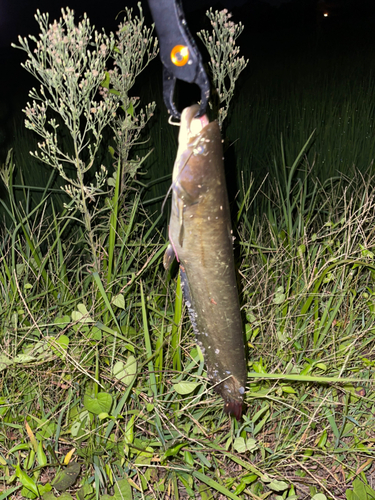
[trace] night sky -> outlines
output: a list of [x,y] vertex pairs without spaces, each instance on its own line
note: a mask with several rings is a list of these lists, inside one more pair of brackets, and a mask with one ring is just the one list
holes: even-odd
[[[87,12],[90,19],[98,28],[104,27],[109,30],[114,30],[116,27],[115,16],[124,6],[124,0],[111,0],[111,2],[105,3],[94,0],[90,2],[79,0],[55,0],[52,2],[44,0],[1,0],[0,5],[0,47],[8,46],[12,42],[16,42],[19,35],[25,36],[29,34],[37,34],[38,27],[34,17],[37,8],[42,12],[48,12],[52,21],[60,16],[62,7],[68,6],[75,11],[78,19],[83,12]],[[132,0],[125,2],[131,6],[136,5],[135,1]]]
[[[86,11],[90,20],[100,31],[103,27],[107,32],[116,30],[118,23],[115,18],[125,6],[136,7],[138,0],[111,0],[107,2],[96,0],[29,0],[0,0],[0,50],[8,48],[12,42],[17,42],[18,35],[38,34],[38,27],[34,17],[36,10],[49,13],[51,21],[60,17],[62,7],[68,6],[75,11],[77,20]],[[248,30],[260,26],[267,30],[269,24],[275,25],[275,21],[279,17],[281,25],[288,21],[288,17],[294,19],[295,14],[303,9],[310,12],[310,17],[315,17],[318,4],[324,4],[336,11],[344,9],[349,14],[348,18],[357,14],[365,6],[367,10],[375,9],[375,0],[182,0],[183,7],[188,19],[196,11],[212,7],[218,10],[225,7],[234,13],[234,19],[237,23],[240,19]],[[147,20],[148,10],[147,0],[141,1]],[[300,26],[302,20],[295,17],[296,29]],[[236,19],[236,10],[238,14]]]
[[[319,50],[325,52],[331,50],[346,51],[350,48],[355,58],[355,47],[360,44],[367,47],[374,45],[375,11],[375,0],[181,0],[191,33],[210,28],[205,12],[210,6],[214,10],[229,9],[233,14],[233,20],[237,23],[241,21],[245,28],[239,40],[242,54],[251,61],[246,71],[250,73],[256,65],[256,59],[271,68],[290,53],[315,45],[319,38]],[[107,2],[95,0],[0,0],[0,61],[2,69],[2,97],[0,97],[0,148],[6,145],[9,138],[11,121],[15,112],[19,113],[27,100],[27,92],[36,82],[19,64],[26,59],[26,53],[12,48],[9,44],[18,42],[18,36],[38,35],[39,28],[34,18],[37,9],[49,13],[50,22],[60,17],[62,7],[68,6],[75,11],[76,21],[86,12],[92,24],[100,31],[103,27],[107,33],[116,31],[119,23],[124,19],[121,13],[125,6],[134,7],[137,14],[137,0],[111,0]],[[147,0],[142,0],[147,26],[151,24]],[[152,63],[152,71],[158,71],[156,78],[160,78],[161,63],[157,60]],[[326,5],[332,14],[327,22],[323,21],[322,12]]]
[[[100,2],[97,0],[54,0],[53,2],[46,0],[0,0],[0,47],[8,46],[12,42],[16,42],[19,35],[25,36],[28,34],[37,34],[37,25],[34,19],[34,15],[37,9],[43,12],[49,12],[51,21],[59,17],[62,7],[68,6],[73,9],[78,17],[84,12],[87,12],[88,16],[93,24],[99,29],[104,28],[108,31],[115,31],[117,24],[114,17],[126,6],[133,7],[137,5],[137,0],[112,0],[109,2]],[[198,8],[206,7],[208,8],[216,3],[215,1],[205,0],[186,0],[182,2],[184,10],[187,13]],[[254,3],[254,0],[220,0],[221,5],[229,9],[248,3]],[[277,5],[287,0],[268,0],[269,2]],[[142,4],[144,11],[148,10],[147,1],[143,0]]]

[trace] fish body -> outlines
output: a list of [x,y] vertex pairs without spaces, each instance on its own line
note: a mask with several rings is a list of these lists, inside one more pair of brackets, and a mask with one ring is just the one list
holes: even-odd
[[209,123],[207,117],[194,118],[200,108],[196,105],[185,109],[182,114],[179,138],[179,146],[173,172],[172,197],[172,208],[169,229],[170,246],[165,257],[166,266],[174,253],[180,264],[181,282],[185,301],[198,344],[204,355],[209,378],[214,385],[214,389],[223,397],[225,403],[224,410],[239,420],[241,416],[246,380],[246,365],[242,326],[233,255],[233,243],[228,199],[225,179],[221,135],[217,121]]

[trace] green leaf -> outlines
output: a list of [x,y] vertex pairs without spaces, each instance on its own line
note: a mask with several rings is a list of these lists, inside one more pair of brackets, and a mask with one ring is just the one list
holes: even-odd
[[127,479],[120,479],[115,485],[114,490],[114,494],[115,495],[111,496],[107,494],[101,496],[99,500],[132,500],[132,490],[130,485]]
[[[41,355],[46,354],[50,354],[50,353],[46,351],[49,351],[48,345],[45,341],[45,339],[42,340],[37,342],[32,348],[33,354],[38,355],[41,357],[44,357]],[[25,353],[27,348],[27,352],[29,352],[28,347],[29,349],[29,344],[24,350]]]
[[252,417],[251,422],[254,423],[269,409],[269,405],[268,403],[264,403],[261,409],[255,413]]
[[284,393],[291,394],[296,394],[296,391],[290,386],[281,386],[281,388]]
[[25,264],[21,263],[17,263],[19,264],[16,264],[16,274],[17,278],[20,278],[22,275],[25,269]]
[[25,354],[20,354],[16,356],[15,356],[13,360],[13,361],[16,365],[17,363],[22,364],[31,362],[35,360],[35,358],[36,357]]
[[257,442],[254,438],[249,438],[245,441],[246,440],[242,437],[237,437],[234,441],[233,446],[235,450],[239,453],[243,453],[247,451],[253,451],[257,449],[258,447]]
[[112,405],[112,397],[110,394],[103,392],[99,392],[96,397],[92,397],[89,395],[85,395],[83,404],[86,409],[90,412],[97,415],[101,413],[109,413]]
[[313,496],[311,500],[327,500],[327,498],[324,494],[318,493]]
[[134,116],[134,109],[133,104],[130,100],[130,103],[127,109],[127,113],[131,115],[133,118]]
[[75,437],[79,437],[84,432],[90,421],[90,414],[87,410],[83,410],[85,411],[80,412],[76,420],[72,425],[70,431],[72,436]]
[[324,363],[319,362],[314,365],[314,367],[321,369],[323,371],[327,371],[328,368],[326,364]]
[[355,495],[362,500],[366,500],[368,498],[366,486],[361,479],[357,478],[353,481],[353,491]]
[[64,359],[66,353],[60,351],[67,351],[67,349],[69,345],[69,339],[66,335],[62,335],[58,338],[56,338],[51,336],[47,337],[48,346],[55,355],[62,359]]
[[191,453],[187,450],[185,450],[184,453],[184,461],[188,466],[193,467],[194,467],[195,461],[194,463],[194,459]]
[[134,441],[134,427],[135,415],[133,415],[127,423],[125,430],[125,440],[126,444],[132,444]]
[[112,298],[112,304],[113,304],[119,308],[125,310],[125,302],[123,294],[118,294]]
[[195,498],[194,492],[192,488],[194,484],[194,483],[193,479],[191,475],[184,472],[177,472],[176,474],[179,480],[181,481],[185,488],[186,492],[189,496],[191,498]]
[[248,451],[256,451],[254,450],[258,449],[257,441],[253,438],[248,438],[246,441],[246,447]]
[[113,367],[113,376],[114,376],[123,383],[128,386],[131,385],[135,378],[137,373],[137,362],[134,356],[129,355],[126,364],[120,361],[116,363]]
[[2,354],[1,356],[0,354],[0,371],[1,371],[7,368],[8,366],[12,364],[12,360],[9,359],[6,355]]
[[245,475],[241,477],[241,481],[239,485],[237,487],[235,491],[236,496],[237,495],[241,493],[247,486],[248,485],[254,482],[258,479],[258,476],[255,474],[245,474]]
[[90,317],[90,316],[84,304],[80,303],[77,307],[78,311],[73,311],[72,314],[72,319],[74,322],[87,323],[91,323],[95,321]]
[[271,490],[279,492],[287,489],[289,485],[286,482],[282,481],[274,480],[269,483],[268,486]]
[[345,495],[346,495],[346,499],[349,500],[360,500],[355,493],[351,490],[346,490]]
[[39,440],[36,455],[37,453],[37,461],[39,466],[45,466],[48,462],[46,455],[43,448],[43,441],[40,441]]
[[173,388],[178,394],[182,395],[186,395],[191,393],[200,385],[199,383],[191,382],[180,382],[176,384],[173,384]]
[[21,492],[21,497],[25,499],[29,499],[34,500],[36,497],[35,493],[34,493],[25,487],[22,487]]
[[90,339],[97,341],[101,341],[102,337],[102,334],[100,329],[95,326],[93,326],[90,330],[88,335]]
[[43,495],[48,493],[51,492],[52,488],[51,484],[49,483],[43,484],[45,485],[38,484],[38,487],[39,495]]
[[93,486],[86,481],[88,480],[85,480],[82,486],[77,493],[78,500],[82,500],[94,498],[95,494],[95,492]]
[[328,436],[327,431],[328,430],[324,430],[317,444],[318,447],[323,449],[327,441]]
[[[23,450],[29,450],[30,448],[29,444],[28,443],[24,443],[15,446],[10,449],[8,453],[9,453],[9,455],[16,452],[16,451]],[[21,426],[14,427],[16,426],[14,425],[10,427],[16,428],[17,428],[21,429],[23,427]]]
[[39,495],[37,486],[34,480],[27,475],[25,471],[22,470],[18,464],[16,467],[15,474],[18,478],[23,486],[37,496]]
[[57,474],[52,482],[54,488],[55,488],[59,491],[65,491],[69,488],[74,485],[80,473],[81,465],[77,462],[71,462],[68,466]]
[[56,342],[65,350],[67,350],[69,343],[69,338],[65,335],[61,335],[57,338]]
[[243,453],[247,451],[246,445],[245,441],[243,437],[236,437],[233,444],[234,449],[239,453]]
[[147,448],[143,451],[139,452],[134,460],[134,464],[138,466],[139,465],[148,465],[150,464],[154,454],[154,449],[151,447],[145,447]]
[[105,78],[100,84],[101,87],[109,89],[110,79],[110,75],[108,71],[106,71],[105,74]]
[[67,315],[62,316],[64,317],[56,317],[54,321],[54,324],[58,327],[62,329],[66,327],[70,322],[70,317]]
[[323,283],[329,283],[329,282],[334,280],[335,276],[334,273],[330,272],[328,272],[324,278],[323,281]]
[[39,421],[39,425],[38,426],[39,430],[36,433],[36,438],[38,441],[42,441],[48,439],[56,433],[57,424],[53,421],[49,421],[45,418],[44,418]]
[[248,313],[246,314],[246,318],[248,322],[248,323],[252,323],[256,322],[257,318],[252,313]]
[[184,442],[184,443],[177,444],[171,447],[165,452],[163,457],[162,462],[167,458],[172,456],[176,456],[183,447],[186,446],[187,443]]
[[206,485],[204,484],[199,484],[198,489],[201,499],[202,500],[214,500],[214,496],[211,489]]
[[268,422],[270,414],[270,413],[269,409],[265,414],[261,421],[260,420],[256,426],[255,426],[253,434],[254,435],[256,436],[263,428],[266,423]]
[[275,296],[273,300],[273,303],[277,305],[283,303],[285,300],[286,296],[284,292],[284,288],[283,287],[279,287],[276,291]]
[[202,473],[197,471],[193,471],[192,474],[195,477],[200,481],[201,481],[207,484],[210,488],[219,492],[223,494],[227,498],[229,498],[233,500],[240,500],[240,498],[225,487],[215,481],[209,477]]
[[102,420],[109,418],[110,416],[107,412],[103,412],[99,414],[98,413],[98,417],[101,421]]

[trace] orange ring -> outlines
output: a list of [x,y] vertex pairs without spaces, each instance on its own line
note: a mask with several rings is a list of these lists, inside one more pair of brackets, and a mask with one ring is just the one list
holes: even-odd
[[188,62],[189,58],[189,50],[187,46],[181,45],[177,45],[172,49],[171,54],[171,60],[174,65],[179,66],[183,66]]

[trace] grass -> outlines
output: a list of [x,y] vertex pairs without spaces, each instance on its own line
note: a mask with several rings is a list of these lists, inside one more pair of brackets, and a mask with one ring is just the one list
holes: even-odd
[[342,173],[348,172],[354,165],[362,172],[368,168],[374,157],[374,151],[372,138],[373,132],[374,105],[372,98],[374,94],[374,86],[372,75],[374,71],[373,61],[367,58],[365,53],[362,58],[356,60],[351,53],[347,55],[324,57],[314,55],[297,57],[291,61],[284,56],[274,64],[268,62],[268,67],[264,68],[263,62],[254,65],[253,72],[243,84],[232,110],[226,135],[233,141],[234,154],[249,183],[249,172],[254,172],[257,183],[261,182],[265,172],[276,175],[273,158],[280,156],[280,135],[285,139],[285,153],[290,162],[295,159],[310,133],[315,130],[314,140],[308,152],[309,161],[314,164],[314,174],[323,181]]
[[[203,360],[196,348],[174,275],[165,276],[160,265],[165,245],[134,196],[131,206],[119,211],[111,271],[92,274],[85,264],[85,255],[64,237],[66,221],[60,217],[51,221],[43,217],[44,206],[22,217],[13,206],[18,226],[3,236],[1,251],[2,322],[0,456],[2,475],[1,498],[35,497],[47,491],[45,498],[54,498],[49,490],[55,473],[60,472],[56,488],[73,498],[105,498],[111,492],[121,498],[197,498],[314,498],[340,499],[343,493],[353,488],[359,498],[374,498],[372,469],[374,428],[372,384],[375,298],[374,178],[358,174],[320,184],[306,194],[312,167],[301,157],[293,169],[279,168],[284,179],[273,180],[273,197],[262,217],[248,218],[251,190],[245,185],[238,226],[241,261],[240,269],[248,350],[249,374],[245,416],[240,424],[222,414],[222,403],[207,386]],[[108,253],[111,237],[103,245],[103,256]],[[365,487],[368,496],[358,496]]]
[[[196,345],[183,303],[176,267],[166,274],[161,264],[166,245],[165,230],[154,204],[144,202],[148,182],[158,186],[157,179],[144,182],[140,176],[121,197],[118,174],[113,196],[94,221],[101,267],[93,273],[84,232],[46,192],[32,199],[32,188],[21,189],[25,200],[21,208],[12,185],[13,159],[8,157],[9,176],[8,203],[2,202],[8,216],[0,247],[0,498],[127,499],[266,499],[363,500],[375,498],[374,455],[374,406],[373,383],[375,332],[375,205],[371,127],[374,87],[363,72],[345,79],[332,93],[331,86],[341,62],[317,81],[296,74],[293,86],[284,74],[271,81],[267,70],[263,75],[268,87],[254,77],[252,92],[242,92],[233,108],[226,136],[240,138],[227,152],[237,160],[239,193],[232,203],[236,250],[248,360],[248,382],[243,420],[239,423],[222,414],[223,403],[208,385],[203,358]],[[174,137],[167,127],[162,133],[156,124],[150,131],[154,152],[147,161],[160,162],[175,155]],[[158,202],[167,189],[146,193]],[[170,175],[170,159],[156,177]],[[251,141],[241,134],[247,129]]]
[[[307,52],[293,56],[281,50],[274,55],[250,53],[251,64],[240,77],[236,94],[224,127],[225,148],[228,162],[236,165],[237,177],[228,174],[233,198],[244,180],[245,186],[253,182],[256,191],[262,183],[267,172],[271,177],[278,175],[278,167],[273,159],[281,157],[280,140],[282,136],[286,164],[292,164],[313,131],[314,135],[306,154],[310,164],[314,166],[313,175],[323,182],[341,174],[351,175],[353,167],[362,172],[367,171],[375,156],[373,137],[374,103],[374,62],[370,46],[362,50],[360,58],[353,54],[353,49],[346,52]],[[161,99],[162,91],[158,83],[144,87],[145,99],[157,101],[159,114],[157,118],[159,126],[151,126],[149,132],[150,141],[145,146],[154,148],[155,153],[146,160],[147,179],[153,183],[147,192],[148,205],[158,212],[169,185],[170,167],[176,147],[176,128],[166,126],[167,118]],[[258,196],[251,208],[254,212],[261,212],[264,206],[256,206],[264,201]],[[162,78],[153,76],[157,83]]]

